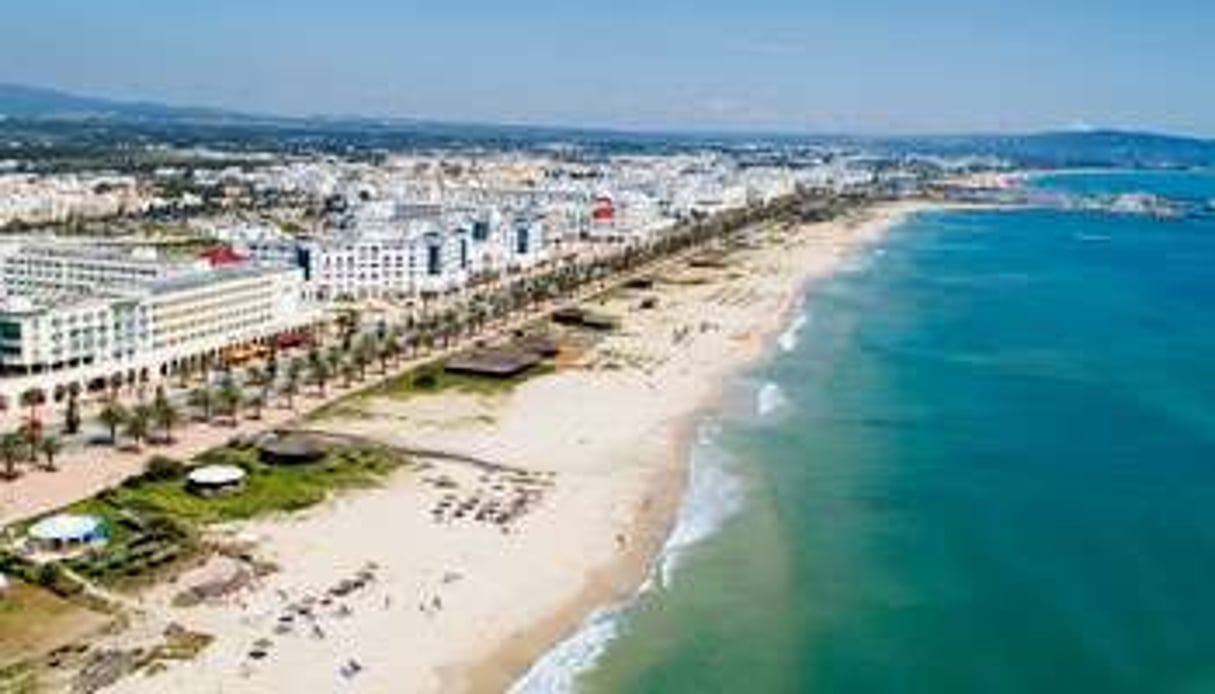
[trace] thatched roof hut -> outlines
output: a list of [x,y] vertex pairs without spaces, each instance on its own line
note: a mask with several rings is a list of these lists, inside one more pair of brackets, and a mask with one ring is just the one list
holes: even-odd
[[542,362],[542,356],[534,351],[512,346],[477,348],[465,351],[450,358],[444,364],[445,372],[499,378],[508,378],[518,375]]
[[601,331],[609,331],[617,329],[620,323],[619,318],[608,314],[586,311],[583,315],[581,325],[589,329]]
[[616,329],[619,325],[619,319],[613,316],[588,310],[578,307],[566,307],[554,311],[551,315],[552,321],[559,324],[586,328],[594,330],[607,331]]
[[551,319],[554,323],[565,325],[581,325],[585,311],[578,307],[563,307],[552,312]]
[[258,447],[260,458],[268,464],[281,465],[296,465],[316,462],[324,458],[328,451],[328,446],[321,440],[314,436],[302,433],[294,432],[274,436],[259,443]]

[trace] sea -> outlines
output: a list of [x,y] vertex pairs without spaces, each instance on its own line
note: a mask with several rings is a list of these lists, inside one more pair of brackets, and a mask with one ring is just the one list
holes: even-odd
[[[635,600],[599,611],[516,684],[514,692],[702,694],[708,692],[932,693],[1215,693],[1215,213],[1172,219],[1084,210],[1015,209],[921,213],[911,218],[830,278],[815,285],[768,358],[737,379],[734,397],[747,404],[703,422],[691,464],[691,483],[676,530]],[[1037,177],[1026,185],[1082,195],[1136,193],[1215,201],[1215,173],[1101,172]]]

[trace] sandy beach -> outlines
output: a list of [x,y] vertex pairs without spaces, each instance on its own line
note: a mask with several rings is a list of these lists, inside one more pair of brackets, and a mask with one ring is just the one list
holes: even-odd
[[[620,289],[604,297],[601,310],[622,317],[621,328],[564,358],[560,369],[498,394],[446,391],[432,395],[358,397],[308,426],[334,434],[363,437],[394,446],[429,449],[470,459],[423,458],[381,488],[346,494],[305,513],[225,527],[226,537],[249,545],[256,556],[278,567],[242,591],[186,608],[172,605],[182,590],[236,570],[225,557],[137,596],[139,614],[126,632],[108,638],[125,648],[157,640],[171,622],[216,638],[197,658],[122,681],[109,692],[188,692],[351,691],[365,692],[502,691],[597,607],[628,598],[644,579],[676,516],[686,473],[686,452],[697,419],[717,404],[723,380],[760,357],[809,282],[829,274],[840,262],[924,204],[906,202],[871,208],[849,218],[793,229],[762,229],[723,263],[692,267],[686,261],[657,272],[653,289]],[[509,508],[509,522],[494,520]]]

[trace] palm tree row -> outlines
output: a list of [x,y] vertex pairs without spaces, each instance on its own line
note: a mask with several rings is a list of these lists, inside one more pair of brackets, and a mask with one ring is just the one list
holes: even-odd
[[56,436],[48,435],[31,438],[24,430],[0,435],[0,460],[3,464],[2,476],[9,481],[19,476],[18,464],[23,461],[27,461],[32,465],[36,465],[40,457],[44,460],[43,469],[53,471],[57,470],[55,461],[62,448],[62,441]]

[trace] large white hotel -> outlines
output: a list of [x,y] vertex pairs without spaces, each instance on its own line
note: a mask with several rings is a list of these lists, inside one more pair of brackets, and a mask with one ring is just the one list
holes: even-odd
[[9,407],[26,391],[36,387],[52,398],[74,383],[83,389],[116,379],[155,382],[201,360],[216,357],[232,346],[270,340],[279,334],[304,327],[316,320],[316,314],[305,301],[302,269],[251,263],[214,267],[204,261],[166,262],[143,250],[105,250],[60,240],[17,240],[0,248],[0,396]]
[[480,211],[450,210],[431,205],[395,205],[375,220],[363,220],[352,229],[335,231],[325,238],[301,243],[301,261],[312,296],[318,300],[380,298],[403,298],[428,293],[436,294],[463,287],[470,279],[487,273],[529,267],[549,258],[550,247],[545,237],[543,221],[539,215],[525,211],[507,212],[489,208]]

